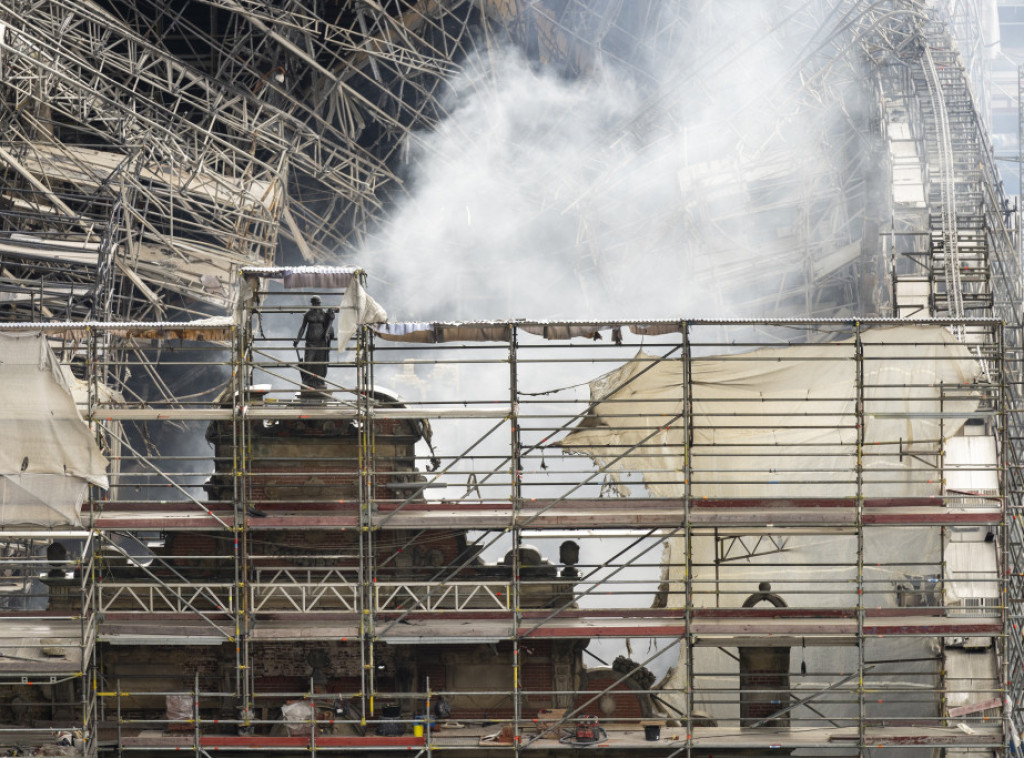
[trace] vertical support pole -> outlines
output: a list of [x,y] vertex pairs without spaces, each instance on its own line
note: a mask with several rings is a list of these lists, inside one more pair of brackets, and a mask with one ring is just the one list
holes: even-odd
[[310,700],[310,752],[314,757],[317,753],[317,744],[316,740],[317,732],[317,714],[316,697],[313,679],[311,675],[309,684]]
[[[682,339],[681,359],[683,364],[683,392],[684,454],[683,475],[684,479],[683,518],[685,553],[684,559],[685,563],[685,636],[687,677],[686,682],[686,754],[688,758],[692,755],[693,736],[694,690],[694,637],[692,633],[692,626],[694,603],[692,573],[692,532],[690,525],[693,473],[692,449],[693,443],[693,392],[691,343],[688,323],[682,321],[680,328]],[[717,560],[716,562],[716,605],[717,601]]]
[[714,569],[715,607],[720,609],[721,597],[721,564],[723,560],[723,550],[718,526],[714,526],[713,530],[714,546],[715,550]]
[[359,501],[359,535],[358,539],[360,595],[360,637],[362,672],[361,723],[365,728],[368,718],[373,719],[375,711],[375,651],[374,594],[376,578],[376,563],[374,559],[375,498],[374,455],[374,416],[372,408],[373,373],[373,338],[366,326],[360,326],[357,332],[357,418],[359,433],[358,489]]
[[1021,636],[1024,620],[1021,614],[1021,605],[1024,595],[1021,583],[1024,549],[1021,521],[1022,510],[1021,415],[1020,399],[1024,393],[1021,384],[1022,348],[1021,323],[1004,324],[1004,329],[1012,329],[1012,353],[1003,352],[1003,361],[1012,360],[1013,369],[1004,371],[1002,384],[1005,395],[1005,419],[1004,436],[999,447],[1005,464],[1000,481],[1004,512],[1002,521],[1003,551],[1008,554],[1004,578],[1006,593],[1004,597],[1009,609],[1009,625],[1003,639],[1006,673],[1003,680],[1008,688],[1004,702],[1004,743],[1007,747],[1006,755],[1012,754],[1019,736],[1022,701],[1019,675],[1024,668],[1024,647]]
[[517,328],[514,324],[510,326],[508,359],[509,363],[510,478],[511,519],[513,558],[512,597],[513,605],[512,626],[514,750],[516,755],[520,755],[521,737],[522,704],[520,694],[522,682],[520,633],[522,600],[520,581],[521,564],[520,560],[521,538],[519,519],[522,497],[522,482],[521,439],[518,418],[518,362]]
[[[1010,455],[1007,448],[1010,443],[1010,431],[1008,413],[1012,396],[1007,386],[1007,379],[1011,370],[1007,363],[1007,345],[1004,330],[1008,326],[1004,324],[1000,327],[993,327],[994,341],[998,347],[994,357],[997,362],[995,370],[999,379],[998,410],[995,419],[997,427],[994,432],[997,443],[997,465],[998,469],[997,492],[1002,513],[996,529],[997,567],[999,578],[999,593],[1001,612],[1001,623],[1004,634],[994,639],[999,665],[999,699],[1003,704],[1004,718],[1008,721],[1012,720],[1013,715],[1006,706],[1008,691],[1012,669],[1009,661],[1010,651],[1007,637],[1015,632],[1010,606],[1011,598],[1008,592],[1009,579],[1012,567],[1009,555],[1007,517],[1008,486],[1007,473],[1010,463]],[[1004,744],[1009,744],[1009,729],[1004,725]],[[1018,196],[1018,211],[1022,200]],[[1017,324],[1008,328],[1019,328]]]
[[[938,435],[939,459],[939,494],[944,495],[946,491],[945,450],[945,434],[943,413],[945,409],[945,385],[940,382],[938,395],[939,399],[939,431]],[[940,581],[938,587],[943,588],[947,587],[947,567],[945,557],[945,549],[948,537],[946,525],[940,526],[939,555]],[[944,715],[948,704],[947,695],[949,683],[945,664],[940,667],[939,682],[940,693],[939,702],[939,716]],[[940,593],[940,604],[945,605],[945,600]],[[949,502],[943,498],[944,507],[949,507]]]
[[425,741],[424,747],[427,754],[429,755],[432,748],[431,744],[432,740],[432,718],[431,697],[430,676],[425,677],[425,688],[426,692],[424,733]]
[[1024,729],[1024,693],[1021,686],[1021,676],[1024,671],[1024,642],[1021,631],[1024,627],[1024,589],[1021,584],[1024,573],[1024,540],[1022,534],[1024,519],[1024,465],[1021,460],[1024,449],[1024,410],[1021,406],[1021,400],[1024,396],[1024,323],[1008,324],[1012,352],[1003,355],[1012,355],[1013,370],[1006,373],[1012,384],[1003,388],[1007,391],[1006,405],[1006,438],[1001,449],[1008,458],[1003,474],[1004,515],[1003,524],[1009,573],[1004,575],[1008,583],[1007,600],[1010,610],[1010,626],[1004,639],[1008,671],[1005,681],[1009,689],[1009,697],[1004,700],[1004,711],[1008,711],[1006,743],[1020,750],[1020,734]]
[[200,748],[200,723],[199,700],[199,673],[197,669],[194,675],[193,706],[194,740],[194,751],[198,756]]
[[856,575],[857,601],[856,615],[857,619],[858,683],[858,749],[863,752],[865,745],[865,694],[864,671],[865,660],[864,641],[864,508],[863,473],[865,402],[864,383],[865,379],[864,362],[864,348],[862,338],[862,325],[859,321],[855,323],[855,353],[854,357],[856,376],[855,420],[856,428],[856,509],[857,555]]
[[[88,484],[89,516],[86,525],[90,530],[90,538],[84,542],[79,560],[81,567],[81,599],[83,608],[89,609],[81,614],[81,652],[83,661],[88,660],[88,665],[82,668],[81,698],[82,702],[82,732],[85,754],[89,755],[99,733],[93,735],[91,726],[96,725],[98,731],[99,715],[96,711],[99,688],[99,670],[96,646],[96,626],[98,594],[94,560],[90,557],[96,534],[94,524],[98,507],[102,508],[102,498],[96,485]],[[87,419],[93,419],[98,401],[98,392],[95,362],[96,331],[88,328],[85,340],[87,391]],[[103,437],[106,431],[100,424],[92,430],[102,449],[105,447]],[[120,752],[120,739],[118,739],[118,749]]]
[[1024,230],[1022,230],[1022,222],[1024,222],[1024,65],[1017,68],[1018,100],[1018,159],[1017,163],[1018,175],[1016,229],[1017,256],[1020,261],[1024,255]]
[[91,578],[92,562],[85,563],[85,557],[93,541],[89,539],[84,542],[79,560],[81,569],[80,586],[81,608],[86,609],[81,615],[81,659],[83,663],[81,674],[81,728],[85,754],[89,755],[91,724],[98,724],[99,719],[96,710],[96,698],[98,678],[97,653],[95,646],[95,583]]
[[[90,655],[89,667],[83,669],[82,686],[82,695],[84,711],[82,722],[82,738],[84,755],[92,755],[97,735],[93,734],[92,725],[98,725],[102,717],[98,694],[99,668],[97,660],[97,653],[94,642],[96,635],[91,635],[87,643]],[[82,649],[84,654],[87,649]]]
[[250,462],[251,452],[245,411],[246,394],[252,370],[250,363],[253,337],[252,322],[259,293],[252,290],[260,286],[258,277],[251,280],[243,277],[240,294],[236,303],[232,363],[232,413],[233,549],[235,641],[235,696],[239,698],[240,733],[251,733],[251,722],[254,717],[252,655],[250,633],[252,623],[250,602],[251,578],[249,569],[247,517],[251,491]]
[[123,756],[123,744],[121,724],[122,724],[121,693],[120,680],[119,677],[116,681],[115,697],[116,701],[117,725],[117,746],[118,756]]
[[890,295],[890,310],[889,315],[893,317],[900,317],[897,295],[897,255],[894,212],[890,209],[889,261],[888,267],[889,273]]

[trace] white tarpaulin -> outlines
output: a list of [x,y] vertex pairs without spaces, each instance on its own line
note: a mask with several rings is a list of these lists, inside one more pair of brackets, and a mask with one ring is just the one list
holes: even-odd
[[14,334],[0,332],[0,440],[0,525],[80,525],[80,510],[90,483],[107,488],[106,462],[89,429],[80,416],[59,366],[42,334]]
[[356,332],[359,325],[368,324],[379,324],[387,321],[387,315],[385,309],[366,293],[357,276],[353,277],[342,298],[339,307],[338,334],[338,350],[343,353],[349,341]]
[[[981,373],[980,365],[946,329],[936,326],[901,326],[864,331],[861,340],[863,359],[858,361],[856,340],[761,349],[746,353],[691,359],[689,383],[686,379],[687,367],[676,354],[664,361],[644,353],[591,383],[592,408],[582,422],[559,444],[565,450],[587,454],[611,472],[642,472],[646,487],[657,497],[681,497],[685,492],[687,447],[690,454],[692,496],[699,497],[856,497],[858,460],[862,462],[863,495],[873,497],[940,495],[939,459],[943,440],[957,433],[979,406],[980,394],[970,386]],[[859,446],[858,402],[863,402],[863,446]],[[688,393],[693,413],[684,413]]]
[[[561,443],[565,449],[586,454],[613,473],[638,474],[654,496],[679,497],[685,494],[688,470],[693,497],[725,498],[850,497],[857,495],[858,461],[862,462],[863,493],[871,497],[942,495],[942,445],[979,411],[981,367],[944,327],[916,325],[872,329],[861,334],[862,356],[856,340],[785,346],[681,361],[678,350],[663,360],[644,354],[592,382],[590,412]],[[705,531],[669,538],[663,558],[667,607],[680,607],[689,600],[696,607],[736,608],[767,579],[791,607],[857,608],[859,572],[862,566],[871,607],[897,607],[895,587],[909,575],[927,573],[921,564],[942,565],[941,531],[924,527],[865,531],[862,545],[854,533],[758,535],[731,550],[755,555],[718,560],[729,543]],[[695,712],[726,722],[739,719],[739,703],[722,694],[740,688],[735,655],[712,646],[693,649],[693,671],[684,645],[674,669],[664,682],[664,699],[684,711],[691,686]],[[870,675],[873,688],[900,690],[934,680],[935,641],[925,638],[864,640],[865,658],[898,662],[876,666]],[[791,686],[795,699],[819,694],[858,666],[858,647],[806,647],[794,640],[791,653]],[[869,717],[933,718],[935,705],[925,698],[894,704],[882,695],[864,706]],[[834,693],[813,703],[818,712],[831,719],[857,718],[857,696]],[[792,713],[798,723],[813,723],[821,717],[801,706]]]

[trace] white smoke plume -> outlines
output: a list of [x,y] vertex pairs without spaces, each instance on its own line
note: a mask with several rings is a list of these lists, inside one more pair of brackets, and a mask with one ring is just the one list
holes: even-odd
[[750,289],[776,290],[787,266],[801,273],[810,249],[831,237],[835,219],[830,197],[814,197],[815,187],[831,181],[832,161],[821,149],[828,126],[818,112],[802,107],[797,67],[811,33],[805,15],[778,10],[787,4],[745,1],[704,4],[705,17],[694,16],[691,3],[665,3],[660,22],[628,65],[611,56],[596,61],[592,74],[572,80],[531,62],[513,47],[469,59],[449,87],[449,117],[432,132],[419,135],[411,151],[407,197],[354,259],[371,273],[371,289],[396,319],[550,318],[554,319],[750,315],[767,312]]

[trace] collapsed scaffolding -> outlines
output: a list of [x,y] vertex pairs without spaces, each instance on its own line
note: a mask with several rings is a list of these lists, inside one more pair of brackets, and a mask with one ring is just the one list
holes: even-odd
[[[567,77],[585,78],[605,65],[619,67],[648,97],[637,115],[617,121],[608,141],[624,138],[643,147],[629,165],[595,145],[597,174],[545,202],[566,208],[577,229],[571,249],[557,251],[575,260],[578,290],[590,301],[615,294],[616,273],[631,261],[676,253],[722,305],[754,286],[776,294],[749,305],[768,315],[884,314],[883,274],[861,247],[873,244],[882,210],[872,189],[873,153],[862,148],[875,123],[874,93],[860,84],[864,68],[900,47],[898,4],[876,4],[861,14],[846,0],[801,3],[765,16],[781,44],[800,51],[782,78],[752,99],[733,103],[707,63],[730,55],[750,69],[776,42],[770,37],[745,51],[715,35],[737,11],[708,1],[683,7],[649,2],[566,3],[446,2],[326,3],[312,11],[300,3],[189,2],[177,10],[146,2],[7,2],[0,7],[5,76],[2,237],[5,267],[0,284],[12,320],[166,320],[180,313],[226,313],[240,267],[299,259],[312,265],[383,244],[376,228],[406,190],[403,161],[430,149],[421,144],[454,105],[444,83],[471,65],[465,59],[512,45]],[[631,174],[678,136],[693,146],[677,178],[685,202],[668,204],[647,226],[624,219],[608,229],[617,198],[606,190],[623,171]],[[707,123],[691,124],[658,106],[658,92],[694,88],[693,109],[719,114]],[[679,51],[664,68],[679,72],[662,82],[644,63],[646,54],[663,49]],[[758,123],[800,122],[799,133],[742,127],[754,112]],[[501,85],[485,72],[465,86],[485,93]],[[768,250],[777,259],[770,271],[757,264]],[[707,267],[712,256],[731,261],[721,268]]]

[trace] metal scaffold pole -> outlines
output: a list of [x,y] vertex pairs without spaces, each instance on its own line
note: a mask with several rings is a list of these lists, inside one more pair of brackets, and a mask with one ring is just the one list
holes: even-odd
[[253,696],[253,675],[251,640],[253,622],[251,611],[253,571],[249,557],[249,536],[248,521],[251,502],[251,443],[246,415],[252,368],[250,362],[254,337],[253,331],[254,311],[259,293],[249,290],[250,282],[245,282],[245,288],[240,292],[235,305],[237,315],[232,346],[232,379],[230,383],[232,416],[233,484],[233,581],[235,597],[235,620],[234,637],[236,662],[235,692],[239,698],[238,706],[239,734],[251,733],[256,712]]
[[1017,176],[1018,180],[1016,210],[1016,249],[1018,260],[1024,260],[1024,66],[1018,66],[1017,71]]
[[358,479],[359,527],[358,545],[360,590],[359,617],[361,698],[360,703],[361,722],[364,726],[374,721],[379,713],[379,705],[375,700],[377,692],[376,656],[378,644],[375,621],[377,562],[374,554],[378,519],[375,491],[374,462],[373,367],[374,346],[373,337],[364,326],[358,330],[357,365],[357,409],[359,428]]
[[514,730],[514,753],[519,756],[523,738],[521,730],[524,717],[521,691],[524,687],[522,663],[523,648],[521,641],[522,610],[525,604],[521,586],[522,562],[521,550],[523,546],[519,514],[522,502],[522,483],[523,471],[521,457],[521,441],[519,407],[519,365],[517,348],[518,334],[514,325],[510,331],[508,346],[509,417],[510,435],[509,478],[510,485],[509,496],[511,507],[512,560],[511,605],[513,612],[511,632],[513,679],[512,684]]
[[857,652],[858,744],[861,751],[866,747],[866,727],[865,640],[864,629],[865,625],[864,538],[864,496],[865,412],[865,358],[861,330],[861,325],[858,321],[854,324],[855,334],[855,389],[856,395],[854,409],[856,429],[856,465],[855,469],[856,483],[856,580]]
[[[693,480],[694,472],[693,459],[694,427],[692,358],[690,339],[691,332],[689,323],[681,322],[679,327],[682,339],[680,358],[683,369],[683,398],[682,421],[684,428],[683,474],[684,480],[684,509],[682,526],[685,531],[684,572],[685,636],[682,641],[686,648],[685,663],[687,674],[685,683],[686,705],[686,757],[692,756],[694,728],[695,696],[695,659],[694,652],[695,636],[693,632],[694,598],[693,573],[693,545],[691,523],[691,506],[693,495]],[[718,604],[718,584],[716,575],[716,604]]]

